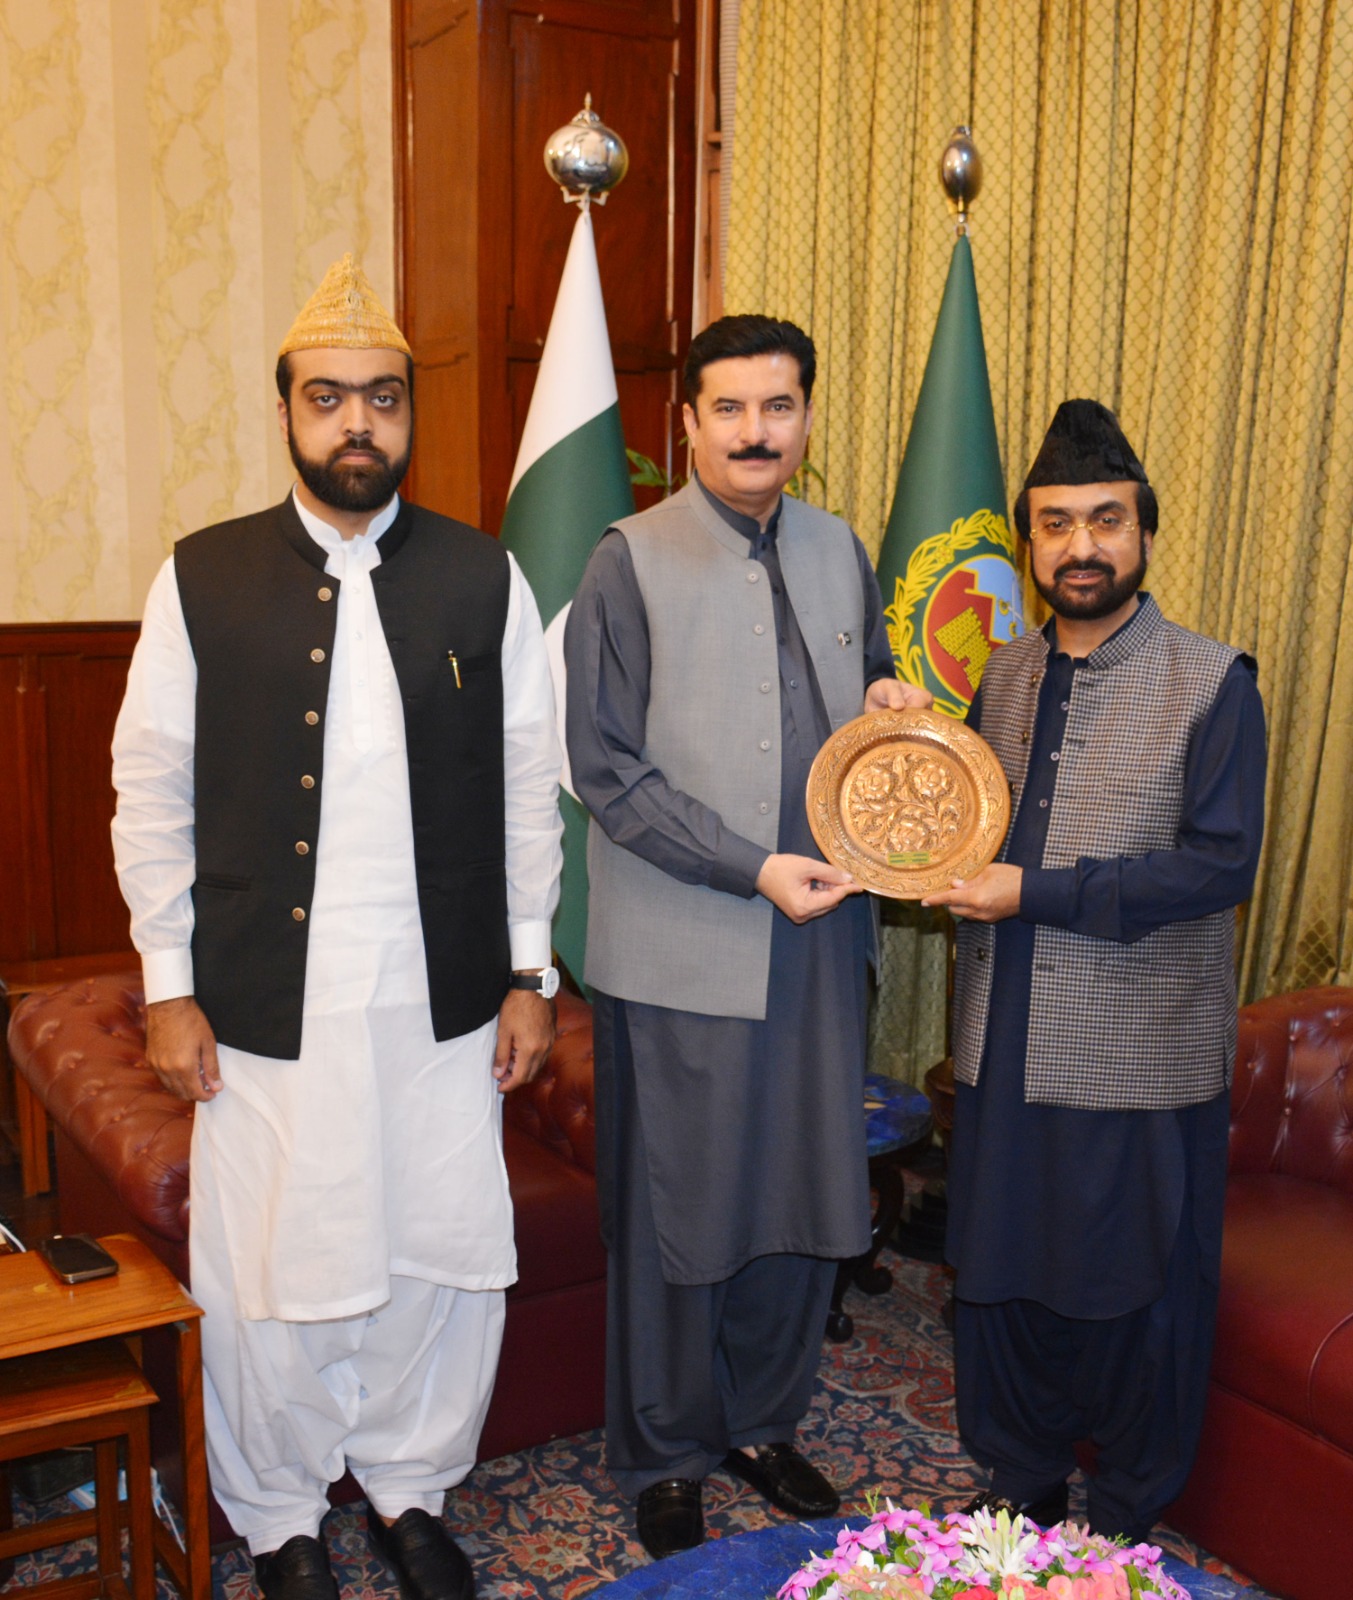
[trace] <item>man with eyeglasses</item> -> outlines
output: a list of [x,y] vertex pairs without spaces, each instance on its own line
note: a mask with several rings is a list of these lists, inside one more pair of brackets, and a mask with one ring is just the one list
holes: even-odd
[[966,1450],[991,1473],[990,1488],[967,1508],[1007,1506],[1046,1526],[1065,1517],[1076,1442],[1091,1438],[1099,1449],[1088,1487],[1088,1520],[1096,1532],[1142,1539],[1187,1479],[1201,1426],[1215,1317],[1236,1015],[1235,907],[1250,896],[1262,838],[1266,756],[1263,712],[1250,656],[1167,621],[1143,585],[1157,533],[1157,498],[1113,414],[1093,400],[1061,404],[1014,509],[1050,622],[992,655],[969,718],[994,747],[1012,785],[1013,818],[1000,861],[928,899],[958,919],[953,1026],[956,1098],[950,1171],[948,1254],[955,1277],[955,1371],[959,1427]]

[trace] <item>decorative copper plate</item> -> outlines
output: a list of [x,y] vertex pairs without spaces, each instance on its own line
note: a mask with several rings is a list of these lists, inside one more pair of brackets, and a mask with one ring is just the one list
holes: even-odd
[[874,892],[897,899],[914,900],[949,884],[954,877],[969,877],[996,858],[1011,816],[1009,783],[990,745],[962,723],[930,709],[872,712],[843,725],[824,745],[813,762],[807,789],[808,814],[813,834],[824,856]]

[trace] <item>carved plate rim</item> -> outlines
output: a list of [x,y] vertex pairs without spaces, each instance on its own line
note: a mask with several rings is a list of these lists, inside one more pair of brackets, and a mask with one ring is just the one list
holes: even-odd
[[[815,757],[808,780],[806,799],[811,831],[824,856],[874,893],[899,900],[916,900],[949,884],[954,877],[969,877],[996,859],[1010,821],[1011,800],[1008,780],[991,746],[964,723],[937,711],[909,709],[865,713],[836,730]],[[890,745],[900,750],[943,751],[962,770],[977,798],[977,816],[958,844],[938,861],[924,864],[889,865],[853,834],[840,805],[849,778],[861,760]]]

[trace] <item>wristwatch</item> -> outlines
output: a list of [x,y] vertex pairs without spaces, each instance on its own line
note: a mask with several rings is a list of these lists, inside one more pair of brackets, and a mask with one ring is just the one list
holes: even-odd
[[509,988],[538,992],[544,999],[553,999],[560,988],[560,976],[558,970],[551,965],[536,972],[513,972],[510,981]]

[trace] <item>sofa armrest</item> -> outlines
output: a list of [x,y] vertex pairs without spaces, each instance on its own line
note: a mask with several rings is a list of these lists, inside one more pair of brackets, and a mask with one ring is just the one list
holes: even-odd
[[31,994],[16,1007],[9,1029],[10,1056],[51,1118],[113,1186],[123,1204],[146,1228],[175,1243],[186,1242],[188,1231],[188,1168],[194,1106],[163,1089],[145,1062],[144,996],[139,970],[65,984]]
[[590,1005],[562,989],[557,996],[558,1026],[556,1041],[539,1076],[532,1082],[505,1095],[504,1120],[538,1141],[567,1162],[595,1174],[595,1141],[592,1018]]
[[1280,1174],[1322,1184],[1353,1195],[1353,988],[1326,986],[1276,995],[1240,1010],[1236,1070],[1231,1099],[1229,1170],[1232,1174]]

